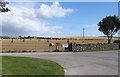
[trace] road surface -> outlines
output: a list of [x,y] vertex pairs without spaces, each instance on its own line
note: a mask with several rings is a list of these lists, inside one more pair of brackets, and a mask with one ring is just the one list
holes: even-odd
[[30,57],[41,58],[48,59],[54,61],[58,63],[63,67],[65,71],[65,75],[118,75],[118,51],[100,51],[98,52],[52,52],[46,53],[48,52],[44,53],[6,53],[0,54],[0,56],[23,56]]

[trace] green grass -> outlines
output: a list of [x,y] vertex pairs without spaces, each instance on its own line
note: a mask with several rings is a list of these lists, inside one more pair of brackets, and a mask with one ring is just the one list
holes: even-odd
[[64,71],[62,67],[56,63],[48,60],[35,58],[25,57],[15,57],[5,56],[3,57],[2,58],[2,75],[64,75]]
[[0,57],[0,75],[2,75],[2,57]]

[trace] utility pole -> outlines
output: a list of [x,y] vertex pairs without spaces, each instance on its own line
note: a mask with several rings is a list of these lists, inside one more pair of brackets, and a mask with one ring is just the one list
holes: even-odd
[[84,38],[84,32],[85,28],[83,28],[83,44],[85,39]]

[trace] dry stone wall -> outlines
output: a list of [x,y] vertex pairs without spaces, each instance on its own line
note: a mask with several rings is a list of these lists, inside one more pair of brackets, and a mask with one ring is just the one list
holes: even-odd
[[74,43],[73,45],[72,43],[72,51],[78,51],[91,50],[108,50],[119,49],[119,44],[118,43],[108,44],[100,44],[102,43],[96,44],[78,44]]

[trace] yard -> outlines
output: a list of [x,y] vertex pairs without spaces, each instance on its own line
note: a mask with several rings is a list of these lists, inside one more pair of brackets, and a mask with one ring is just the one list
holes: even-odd
[[16,57],[4,56],[2,57],[0,57],[1,58],[2,58],[2,63],[1,62],[0,64],[2,64],[2,71],[2,75],[64,75],[64,71],[62,67],[56,63],[55,62],[43,59],[34,58],[26,57]]

